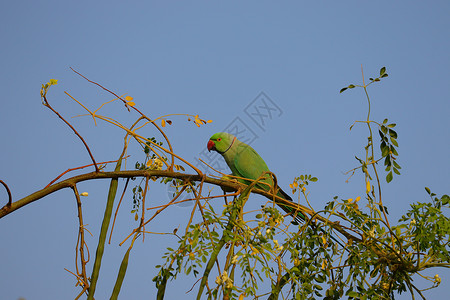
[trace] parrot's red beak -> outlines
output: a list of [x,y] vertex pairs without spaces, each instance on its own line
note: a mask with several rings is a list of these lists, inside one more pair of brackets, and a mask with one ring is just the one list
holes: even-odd
[[215,143],[211,140],[209,140],[207,144],[208,151],[215,150]]

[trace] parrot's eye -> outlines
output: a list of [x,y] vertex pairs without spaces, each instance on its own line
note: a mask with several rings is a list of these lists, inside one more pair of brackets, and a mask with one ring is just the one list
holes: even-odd
[[218,138],[217,141],[219,142],[223,139],[220,138]]

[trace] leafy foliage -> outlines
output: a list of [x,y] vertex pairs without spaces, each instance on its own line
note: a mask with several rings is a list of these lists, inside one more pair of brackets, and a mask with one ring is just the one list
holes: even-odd
[[[91,278],[86,275],[87,260],[84,255],[85,243],[81,203],[74,178],[70,183],[78,203],[78,216],[80,221],[76,271],[77,283],[83,288],[78,297],[84,294],[93,299],[115,198],[120,176],[127,178],[121,198],[127,197],[128,180],[140,180],[131,190],[132,208],[131,212],[137,225],[121,245],[130,238],[131,242],[121,262],[111,299],[118,297],[126,273],[129,257],[135,241],[148,235],[145,226],[171,205],[191,200],[194,205],[184,230],[175,229],[168,234],[178,239],[176,247],[168,247],[153,279],[158,290],[157,299],[163,299],[168,284],[182,276],[198,278],[197,300],[206,295],[210,299],[235,299],[267,297],[272,300],[280,298],[301,299],[339,299],[345,297],[352,299],[391,299],[398,293],[408,292],[413,296],[418,293],[423,299],[425,290],[439,286],[441,282],[439,275],[428,277],[420,273],[431,268],[450,267],[450,220],[444,213],[450,206],[450,197],[446,195],[438,196],[426,187],[429,201],[413,203],[403,216],[392,226],[388,217],[388,208],[384,204],[378,167],[382,161],[386,183],[391,182],[400,171],[396,125],[385,118],[382,122],[371,120],[371,101],[368,91],[369,86],[387,77],[386,68],[382,67],[377,78],[369,78],[369,83],[351,84],[341,89],[339,93],[357,88],[363,89],[367,99],[368,112],[365,120],[355,121],[350,130],[358,123],[368,127],[367,142],[364,146],[365,156],[355,158],[359,164],[349,171],[349,181],[358,169],[363,176],[365,193],[354,198],[342,198],[336,195],[321,211],[315,211],[309,201],[312,196],[307,188],[319,179],[308,174],[298,175],[290,185],[293,194],[307,203],[308,207],[294,202],[286,204],[308,217],[302,225],[292,222],[291,216],[283,215],[275,206],[273,194],[255,188],[257,180],[243,186],[230,180],[225,176],[216,181],[207,177],[191,163],[174,153],[169,140],[161,128],[174,124],[169,115],[151,119],[139,111],[132,96],[120,97],[111,92],[116,98],[105,104],[121,99],[127,110],[136,112],[139,116],[132,126],[126,127],[117,120],[98,114],[99,108],[91,111],[67,93],[70,97],[84,108],[94,120],[103,120],[126,131],[124,148],[117,162],[115,171],[110,173],[111,184]],[[161,206],[146,208],[150,180],[171,186],[172,200]],[[132,175],[121,169],[130,140],[135,140],[143,151],[143,160],[135,163]],[[205,181],[237,190],[229,195],[214,196],[204,190]],[[268,200],[257,210],[248,210],[247,201],[255,193],[263,194]],[[44,105],[53,111],[70,126],[59,113],[52,108],[46,97],[49,88],[58,82],[52,79],[41,87],[41,95]],[[141,136],[135,131],[147,125],[154,126],[162,136],[147,138]],[[10,203],[0,211],[4,215],[16,209],[32,198]],[[431,282],[427,289],[419,289],[412,281],[418,274]],[[198,127],[210,123],[195,115],[184,115]],[[90,178],[94,179],[106,174],[98,167],[86,144],[96,170]],[[188,167],[192,168],[197,174],[184,173]],[[52,182],[47,189],[57,189],[57,183]],[[225,199],[223,207],[216,201],[219,197]],[[180,200],[181,194],[190,194],[189,198]],[[380,140],[372,135],[377,130]],[[148,210],[155,212],[148,218]]]

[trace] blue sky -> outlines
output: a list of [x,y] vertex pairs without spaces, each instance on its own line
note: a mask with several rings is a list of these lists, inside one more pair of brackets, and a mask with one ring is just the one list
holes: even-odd
[[[86,139],[98,161],[115,160],[121,152],[123,132],[104,124],[94,125],[89,118],[69,118],[83,113],[82,109],[65,95],[64,90],[94,109],[112,97],[70,71],[71,67],[119,94],[127,94],[133,97],[139,109],[152,118],[172,113],[197,114],[214,122],[198,129],[182,117],[172,118],[173,125],[166,129],[177,153],[192,161],[205,149],[207,140],[213,133],[224,130],[238,116],[257,136],[252,145],[277,175],[280,184],[286,191],[295,176],[307,173],[320,178],[311,188],[312,205],[319,209],[334,196],[353,198],[364,193],[364,178],[357,173],[348,184],[344,172],[357,165],[354,156],[363,154],[367,131],[360,125],[349,131],[352,122],[366,118],[367,106],[362,90],[354,90],[339,94],[340,87],[361,82],[361,64],[367,77],[376,76],[381,66],[386,66],[390,77],[370,88],[373,120],[383,121],[384,117],[398,124],[399,159],[403,174],[389,184],[383,183],[384,202],[389,208],[391,221],[395,222],[412,202],[428,200],[424,187],[428,186],[438,195],[449,193],[450,163],[450,120],[449,50],[450,2],[398,1],[286,1],[276,4],[272,1],[219,2],[205,1],[175,2],[137,1],[125,4],[120,1],[77,2],[45,1],[11,1],[3,4],[0,31],[2,46],[0,79],[3,99],[0,114],[2,148],[0,178],[9,184],[15,201],[41,188],[66,169],[88,164],[89,158],[81,144],[61,121],[42,106],[39,96],[40,85],[54,77],[60,83],[50,91],[49,100],[56,109],[66,116]],[[0,286],[4,299],[71,299],[79,292],[74,280],[63,268],[73,270],[77,228],[76,203],[68,189],[49,196],[0,220],[0,255],[3,259]],[[152,242],[136,243],[121,295],[125,300],[155,295],[153,279],[164,248],[175,243],[173,237],[157,237]],[[113,244],[106,249],[97,299],[109,297],[125,248],[116,246],[134,226],[130,201],[122,208],[118,221],[121,226],[113,235]],[[89,192],[90,196],[83,199],[85,221],[95,238],[87,238],[93,256],[105,202],[108,182],[83,183],[79,190]],[[262,92],[278,106],[279,112],[262,128],[256,125],[245,112],[245,108]],[[190,212],[189,207],[176,207],[161,217],[148,230],[171,233]],[[169,282],[168,299],[181,298],[196,280],[186,279],[181,282]],[[449,292],[450,271],[434,270],[429,275],[439,273],[443,280],[442,286],[427,293],[430,298],[440,299]],[[131,124],[136,116],[123,111],[120,105],[114,104],[101,111],[119,117],[124,124]],[[155,205],[169,201],[164,188],[154,184],[152,200]],[[130,168],[143,157],[136,150],[128,163]],[[149,130],[148,136],[157,135]],[[398,299],[410,299],[404,295]]]

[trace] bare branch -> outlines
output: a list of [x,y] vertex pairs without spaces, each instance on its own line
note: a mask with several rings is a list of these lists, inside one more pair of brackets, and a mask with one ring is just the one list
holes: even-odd
[[8,203],[4,206],[10,207],[12,203],[12,195],[8,186],[4,181],[0,180],[0,183],[4,186],[7,191],[8,195]]
[[93,163],[97,172],[99,172],[99,169],[91,152],[89,147],[83,138],[70,123],[61,116],[48,102],[45,95],[43,95],[43,104],[55,113],[59,118],[65,122],[80,139],[83,143],[90,156]]

